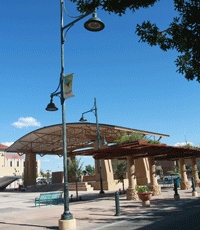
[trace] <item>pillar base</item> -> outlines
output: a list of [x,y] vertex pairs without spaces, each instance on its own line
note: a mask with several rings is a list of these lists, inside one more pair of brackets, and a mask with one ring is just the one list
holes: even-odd
[[150,207],[150,200],[146,200],[148,201],[142,201],[142,206],[145,207]]
[[193,194],[191,195],[196,197],[198,195],[197,192],[198,191],[194,191],[191,193]]
[[126,190],[126,194],[127,200],[138,200],[138,195],[136,189],[129,188]]
[[180,195],[179,194],[177,195],[174,194],[174,199],[175,201],[179,201],[180,199]]
[[181,181],[180,184],[180,189],[183,190],[187,190],[191,188],[191,183],[188,181]]
[[76,219],[66,220],[61,220],[60,218],[59,223],[59,230],[76,230]]
[[150,185],[149,188],[149,190],[153,192],[152,196],[153,194],[153,196],[157,196],[161,195],[161,186],[159,185]]

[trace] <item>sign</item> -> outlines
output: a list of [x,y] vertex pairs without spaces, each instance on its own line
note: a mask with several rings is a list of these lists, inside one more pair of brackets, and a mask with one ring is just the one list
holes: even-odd
[[50,177],[50,173],[48,171],[47,173],[47,177]]
[[70,74],[64,77],[64,91],[65,99],[67,99],[73,97],[74,97],[72,90],[73,77],[73,73],[71,74]]

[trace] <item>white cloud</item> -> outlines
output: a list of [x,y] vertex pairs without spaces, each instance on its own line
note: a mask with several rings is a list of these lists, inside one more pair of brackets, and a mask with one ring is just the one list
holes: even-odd
[[25,117],[27,118],[22,117],[18,119],[18,121],[13,123],[12,125],[18,128],[20,128],[27,127],[27,128],[31,126],[41,126],[41,123],[36,120],[35,118],[31,117]]
[[184,142],[180,143],[177,142],[174,146],[183,146],[189,144],[192,146],[195,145],[191,142],[186,142],[188,143]]
[[10,146],[15,142],[2,142],[4,143],[0,143],[6,146]]

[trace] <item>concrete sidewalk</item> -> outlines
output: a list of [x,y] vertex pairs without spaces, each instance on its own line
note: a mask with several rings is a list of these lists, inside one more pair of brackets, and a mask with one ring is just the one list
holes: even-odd
[[[192,197],[192,189],[188,190],[178,190],[181,200],[179,201],[174,201],[174,193],[173,188],[167,187],[162,189],[162,195],[152,197],[151,201],[151,207],[146,208],[142,207],[140,200],[136,201],[132,201],[126,200],[126,195],[124,194],[120,195],[120,206],[121,216],[115,216],[116,211],[115,206],[115,202],[114,191],[106,191],[106,197],[99,197],[99,191],[87,192],[79,192],[79,195],[82,197],[83,201],[75,202],[70,202],[70,211],[76,220],[77,230],[106,229],[112,226],[114,230],[115,223],[132,218],[136,218],[163,210],[169,211],[174,210],[181,205],[199,199],[199,197]],[[34,229],[58,229],[58,222],[63,212],[63,205],[56,205],[50,206],[42,205],[40,208],[35,206],[34,199],[39,196],[40,193],[12,192],[0,192],[0,201],[1,205],[0,210],[0,229],[21,229]],[[75,197],[76,192],[70,192],[69,195]],[[200,195],[200,188],[196,188],[199,195]]]

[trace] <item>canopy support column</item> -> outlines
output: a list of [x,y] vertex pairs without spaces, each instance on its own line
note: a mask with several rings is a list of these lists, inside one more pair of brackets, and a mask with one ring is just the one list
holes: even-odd
[[191,188],[190,182],[188,181],[186,171],[185,161],[184,158],[180,158],[179,160],[180,164],[181,180],[183,181],[180,182],[180,186],[181,190],[186,190]]
[[156,170],[155,161],[155,157],[150,157],[148,158],[149,162],[150,176],[150,183],[149,190],[153,192],[153,196],[160,195],[161,195],[161,188],[159,184],[158,186],[157,177]]
[[197,163],[196,158],[191,158],[192,172],[195,184],[195,187],[198,187],[199,177],[198,179],[198,174]]
[[24,177],[24,186],[26,187],[30,185],[36,185],[36,154],[31,153],[27,153],[29,154],[26,154],[25,160]]
[[137,200],[138,198],[137,192],[135,188],[136,184],[135,171],[134,158],[131,156],[127,156],[127,162],[128,170],[128,174],[129,186],[126,192],[127,198],[129,200]]

